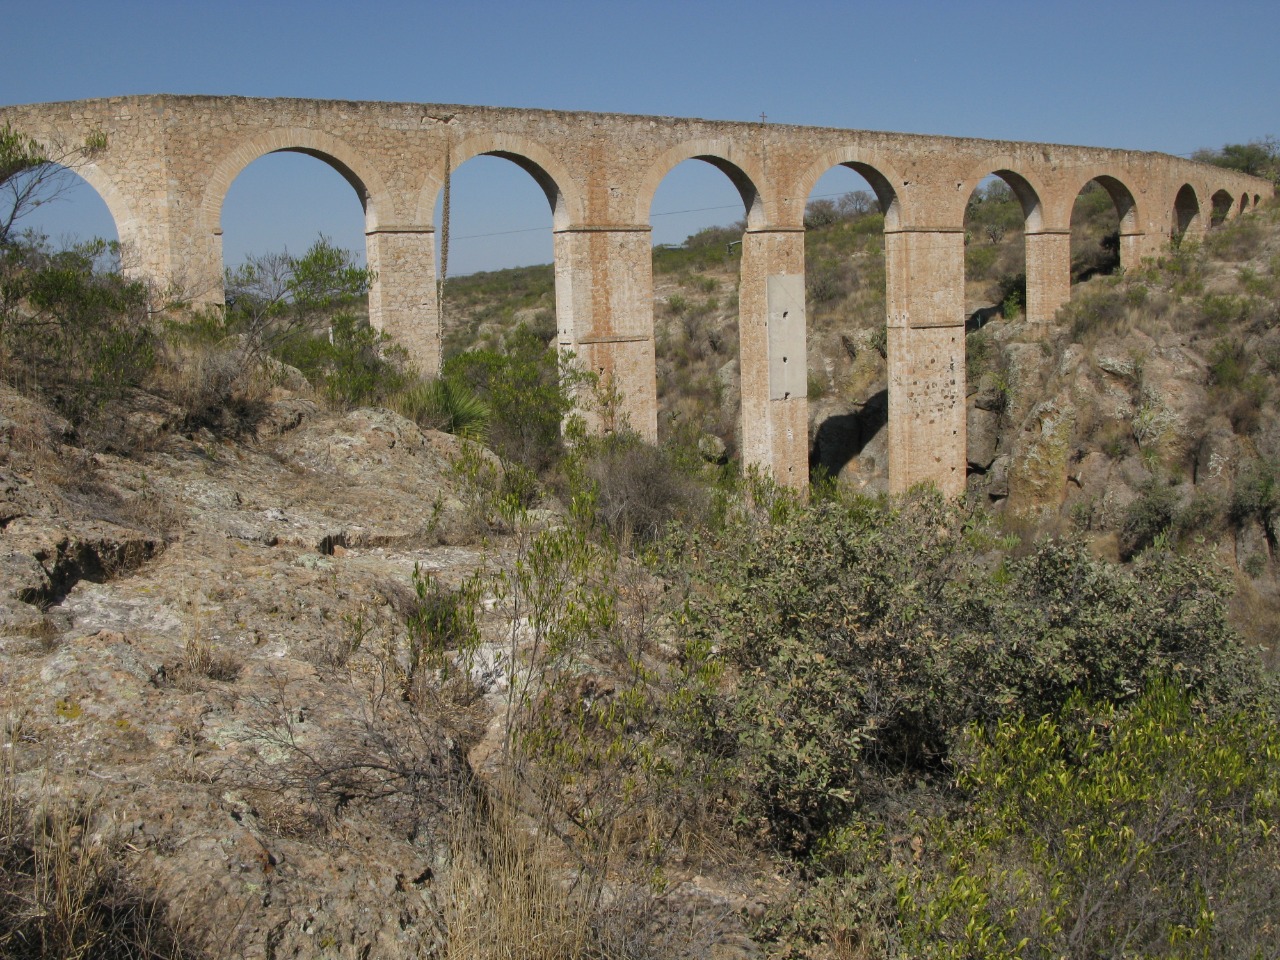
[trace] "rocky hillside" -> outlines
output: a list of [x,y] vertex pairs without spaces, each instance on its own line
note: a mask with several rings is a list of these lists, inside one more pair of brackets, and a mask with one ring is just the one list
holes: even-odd
[[[970,504],[817,495],[805,504],[706,465],[733,455],[736,384],[734,230],[711,231],[655,256],[665,451],[618,436],[565,448],[554,424],[498,423],[500,392],[490,389],[490,442],[547,447],[523,465],[370,404],[395,401],[386,345],[350,318],[268,357],[269,325],[230,333],[224,316],[162,326],[127,280],[36,257],[5,266],[0,374],[0,951],[12,956],[283,957],[811,958],[892,955],[896,944],[960,943],[972,926],[953,919],[963,825],[1005,816],[982,840],[995,894],[1008,897],[1011,943],[1026,929],[1057,956],[1062,923],[1045,923],[1038,899],[1000,886],[1009,875],[1061,878],[1069,867],[1100,889],[1126,891],[1091,934],[1112,944],[1121,921],[1159,945],[1204,910],[1170,898],[1191,862],[1219,905],[1215,941],[1270,956],[1277,941],[1275,686],[1258,665],[1259,643],[1275,668],[1280,454],[1273,387],[1280,368],[1280,220],[1264,210],[1121,278],[1086,243],[1073,299],[1047,331],[1019,319],[1018,248],[996,190],[976,215],[968,347]],[[854,204],[810,230],[810,383],[816,460],[847,494],[884,487],[883,260],[879,218]],[[981,760],[1034,780],[1043,809],[986,800],[955,785],[987,749],[969,722],[1014,735],[1019,716],[1060,720],[1091,746],[1060,763],[1109,763],[1110,737],[1135,722],[1115,784],[1035,772],[1046,752]],[[548,275],[536,270],[454,282],[451,344],[498,343],[513,321],[546,335]],[[1173,797],[1177,824],[1149,819],[1167,808],[1135,795],[1135,833],[1183,829],[1173,862],[1125,861],[1107,803],[1100,823],[1059,824],[1062,812],[1094,808],[1045,784]],[[1065,866],[1022,837],[1060,829],[1088,832],[1090,857]],[[1187,721],[1167,745],[1147,735],[1143,710],[1162,711],[1159,730]],[[1233,619],[1253,649],[1223,621],[1224,572],[1235,584]],[[513,380],[490,356],[463,370]],[[536,335],[524,338],[531,369],[548,360]],[[669,544],[652,537],[671,518],[686,521]],[[1132,877],[1152,878],[1147,901],[1128,896]],[[1155,748],[1140,780],[1130,759]],[[1053,909],[1077,909],[1068,884]]]
[[[0,386],[0,714],[5,724],[0,779],[0,846],[8,879],[0,885],[0,933],[7,956],[69,956],[25,904],[42,882],[66,887],[67,913],[120,956],[369,957],[484,956],[483,918],[503,908],[552,914],[491,918],[496,930],[572,938],[575,928],[562,917],[573,889],[562,854],[544,864],[527,824],[488,806],[509,727],[512,664],[538,639],[492,590],[535,525],[554,517],[534,510],[511,528],[477,502],[476,473],[499,468],[488,452],[380,409],[330,413],[310,396],[276,387],[265,399],[254,436],[235,439],[206,428],[182,429],[183,411],[158,395],[136,392],[114,407],[113,444],[84,447],[67,420],[24,395]],[[754,894],[751,882],[697,878],[693,869],[637,912],[626,887],[614,889],[622,917],[642,917],[666,956],[748,956],[742,909]],[[455,595],[479,601],[477,573],[486,573],[486,617],[459,687],[431,637],[462,643],[449,625]],[[31,838],[24,826],[34,811],[48,836]],[[486,862],[500,848],[513,862]]]
[[[463,748],[443,730],[404,724],[386,677],[344,670],[355,650],[396,642],[415,567],[448,583],[477,565],[476,550],[441,545],[458,537],[461,506],[453,497],[444,461],[454,442],[379,410],[329,417],[312,401],[283,396],[274,402],[262,444],[248,445],[166,430],[173,412],[154,399],[129,411],[133,425],[155,448],[129,458],[72,446],[66,422],[6,389],[0,419],[0,699],[12,791],[45,807],[48,818],[94,826],[75,842],[102,846],[102,862],[120,864],[138,893],[168,903],[164,922],[214,956],[415,956],[438,937],[441,918],[431,890],[443,840],[436,811],[419,809],[411,792],[395,790],[397,778],[418,767],[439,779],[438,799],[460,792],[466,781]],[[340,838],[328,836],[314,791],[349,789],[352,818]],[[316,763],[368,768],[366,784],[323,783]]]
[[[1237,576],[1236,616],[1254,639],[1272,648],[1280,628],[1275,556],[1280,460],[1275,422],[1280,354],[1277,301],[1280,291],[1280,223],[1273,208],[1212,229],[1205,243],[1170,251],[1168,258],[1121,276],[1116,255],[1114,208],[1101,188],[1083,192],[1073,216],[1073,300],[1046,329],[1030,329],[1021,316],[1023,240],[1016,203],[1002,183],[979,190],[970,206],[967,250],[969,487],[975,499],[994,508],[1021,533],[1077,530],[1091,536],[1101,554],[1123,560],[1161,535],[1185,546],[1205,542]],[[887,488],[887,388],[883,330],[884,278],[882,220],[864,197],[812,203],[807,243],[811,463],[849,489],[873,492]],[[738,439],[737,280],[732,228],[704,230],[680,247],[655,250],[655,306],[660,406],[659,437],[733,459]],[[554,295],[549,266],[454,280],[454,349],[522,320],[549,327]]]

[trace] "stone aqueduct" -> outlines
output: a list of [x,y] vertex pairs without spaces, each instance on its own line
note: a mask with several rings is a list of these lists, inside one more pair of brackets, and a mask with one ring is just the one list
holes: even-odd
[[1274,196],[1268,181],[1162,154],[1086,147],[678,118],[404,103],[157,95],[0,107],[0,124],[8,123],[55,152],[94,143],[76,169],[102,196],[140,275],[180,286],[205,303],[222,302],[221,206],[232,180],[254,160],[275,151],[301,152],[326,161],[350,182],[365,207],[368,264],[378,273],[370,298],[370,319],[407,348],[425,370],[437,367],[441,340],[436,298],[434,208],[449,171],[477,154],[504,157],[526,170],[545,192],[553,215],[557,317],[560,342],[591,369],[613,378],[631,426],[650,439],[657,431],[650,204],[659,183],[678,163],[696,157],[722,170],[741,194],[746,216],[740,271],[740,348],[743,457],[793,487],[807,484],[808,442],[803,214],[817,179],[838,164],[853,168],[871,184],[885,213],[889,390],[889,478],[894,490],[927,480],[952,495],[965,484],[964,211],[974,186],[993,173],[1009,183],[1025,211],[1028,323],[1046,323],[1070,296],[1070,215],[1080,188],[1095,179],[1108,191],[1119,213],[1122,267],[1163,253],[1172,235],[1204,233],[1213,217],[1235,216]]

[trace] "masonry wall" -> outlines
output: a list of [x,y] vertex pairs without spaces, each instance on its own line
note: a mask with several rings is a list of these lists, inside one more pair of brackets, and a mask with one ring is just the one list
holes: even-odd
[[1046,325],[1069,295],[1070,210],[1082,186],[1096,177],[1107,186],[1122,213],[1121,254],[1125,267],[1162,253],[1178,223],[1175,200],[1185,187],[1195,195],[1187,231],[1195,236],[1207,229],[1215,193],[1230,198],[1233,216],[1275,193],[1268,181],[1162,154],[1085,147],[672,118],[423,104],[156,95],[0,108],[0,120],[39,140],[96,188],[114,217],[133,272],[203,304],[222,302],[221,207],[232,180],[254,159],[274,151],[300,151],[328,162],[350,182],[365,210],[368,261],[380,277],[370,297],[371,320],[402,343],[427,371],[439,363],[440,323],[436,303],[434,206],[449,171],[478,154],[505,157],[527,170],[543,189],[554,217],[559,341],[584,367],[607,377],[623,398],[619,409],[597,415],[598,429],[615,429],[623,420],[647,438],[657,436],[649,211],[655,190],[669,171],[685,159],[701,158],[723,170],[742,194],[746,219],[740,303],[744,458],[794,487],[807,485],[807,400],[804,393],[803,214],[809,193],[823,172],[845,163],[868,177],[887,212],[890,484],[895,490],[926,481],[953,495],[965,487],[963,225],[965,204],[976,185],[993,172],[1014,182],[1027,212],[1029,320]]

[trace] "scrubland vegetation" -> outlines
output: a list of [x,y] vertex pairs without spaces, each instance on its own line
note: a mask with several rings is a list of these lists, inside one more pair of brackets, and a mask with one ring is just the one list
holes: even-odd
[[[364,656],[374,679],[359,737],[306,752],[273,726],[284,764],[251,769],[256,789],[305,795],[318,832],[336,835],[347,805],[369,795],[445,821],[451,867],[440,897],[446,958],[656,958],[732,955],[717,924],[683,907],[694,878],[731,878],[751,894],[744,922],[765,955],[781,958],[944,957],[1268,957],[1280,954],[1280,699],[1276,676],[1228,617],[1237,571],[1204,546],[1204,532],[1257,522],[1272,550],[1280,502],[1275,459],[1247,460],[1225,500],[1183,495],[1177,476],[1195,467],[1196,443],[1171,443],[1137,357],[1126,374],[1136,401],[1125,432],[1081,416],[1076,428],[1111,459],[1138,458],[1150,476],[1141,494],[1110,518],[1078,505],[1069,518],[1014,521],[983,495],[948,503],[926,489],[891,498],[823,481],[803,500],[707,452],[706,434],[734,445],[721,368],[736,351],[721,322],[734,310],[729,227],[655,253],[655,274],[669,282],[661,344],[666,402],[688,413],[654,448],[625,431],[588,437],[574,413],[613,398],[558,357],[548,319],[549,267],[451,281],[449,351],[439,378],[424,379],[360,316],[369,274],[323,240],[300,258],[262,257],[228,277],[234,301],[224,313],[191,313],[120,273],[102,244],[55,252],[40,238],[9,235],[0,254],[0,378],[65,417],[77,447],[144,459],[149,453],[117,411],[154,394],[181,412],[165,429],[246,445],[279,391],[308,394],[337,409],[376,404],[491,447],[463,446],[454,468],[469,494],[484,563],[456,590],[417,572],[395,637],[378,653],[353,620],[350,642],[321,665],[333,675]],[[176,924],[111,847],[88,842],[92,806],[52,810],[23,797],[0,776],[0,948],[10,956],[113,957],[200,956],[211,942]],[[1280,249],[1263,270],[1238,271],[1242,292],[1214,292],[1211,262],[1252,259],[1278,232],[1273,212],[1261,212],[1139,271],[1097,278],[1062,311],[1063,351],[1127,327],[1162,323],[1214,338],[1207,369],[1209,391],[1243,437],[1272,412]],[[864,196],[810,206],[808,294],[816,338],[846,324],[847,352],[884,350],[869,330],[883,321],[883,221]],[[978,297],[1011,321],[1023,304],[1016,201],[999,185],[974,197],[967,273]],[[1110,199],[1096,189],[1078,203],[1077,275],[1114,272]],[[496,718],[480,715],[479,658],[494,646],[508,655],[513,677]],[[490,720],[499,732],[496,751],[461,783],[441,777],[439,755],[473,746]],[[979,333],[968,351],[975,384],[1007,370],[1003,342]],[[1106,525],[1123,546],[1112,560],[1096,544]],[[1029,402],[1006,380],[1007,410]]]

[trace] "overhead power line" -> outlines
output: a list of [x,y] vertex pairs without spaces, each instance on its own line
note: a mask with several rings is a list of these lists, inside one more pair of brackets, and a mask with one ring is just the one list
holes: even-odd
[[[493,237],[545,231],[547,226],[541,226],[469,235],[455,235],[450,239],[454,242],[462,240]],[[718,210],[732,210],[740,208],[740,204],[722,205],[651,213],[651,218],[672,216],[697,212],[706,212]],[[842,196],[853,191],[840,191],[842,192],[814,196],[809,199],[825,199]]]

